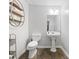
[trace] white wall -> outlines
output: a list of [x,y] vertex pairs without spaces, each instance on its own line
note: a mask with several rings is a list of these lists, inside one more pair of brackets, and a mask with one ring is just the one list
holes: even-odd
[[[60,6],[61,7],[61,42],[62,42],[62,46],[65,50],[68,53],[69,50],[69,35],[68,34],[70,33],[68,32],[68,27],[69,25],[68,22],[69,22],[69,16],[68,13],[66,13],[67,11],[66,12],[64,10],[68,10],[69,4],[68,2],[69,2],[69,0],[30,0],[29,4],[30,3],[30,5],[40,5],[40,6]],[[29,30],[30,30],[30,35],[33,31],[37,31],[41,33],[45,34],[46,31],[46,13],[47,13],[47,11],[46,8],[43,8],[43,10],[41,10],[42,7],[41,8],[37,7],[37,8],[33,8],[37,6],[30,6],[30,19],[29,19]],[[44,39],[43,38],[40,45],[42,45],[45,44],[45,46],[50,46],[50,41],[48,39],[45,38]],[[43,13],[45,13],[43,14]],[[33,29],[31,30],[31,29]],[[38,9],[39,9],[39,10]],[[38,10],[38,11],[37,11]],[[38,14],[39,14],[39,15]],[[59,42],[59,41],[58,41]]]
[[10,25],[9,28],[9,33],[12,34],[10,33],[15,33],[16,35],[16,45],[17,49],[16,47],[17,54],[17,58],[19,58],[20,55],[24,52],[26,48],[26,44],[28,37],[28,8],[29,10],[28,4],[26,0],[19,0],[22,4],[24,9],[25,17],[24,23],[23,26],[19,27],[17,27],[15,28]]
[[69,52],[69,16],[67,10],[69,9],[63,9],[65,10],[61,12],[63,12],[61,15],[61,36],[63,48],[67,51],[68,54]]
[[66,5],[69,0],[29,0],[29,4],[36,5],[48,5],[46,6],[51,5],[49,6],[53,5],[51,6],[58,5],[65,6],[65,3]]
[[[48,6],[34,5],[30,5],[29,8],[29,32],[30,36],[33,32],[38,32],[42,34],[42,39],[39,43],[39,46],[47,47],[52,45],[50,44],[52,43],[50,39],[46,36],[47,34],[47,15],[49,15],[49,10],[50,8],[54,8],[54,7],[59,9],[61,7],[57,6]],[[60,39],[57,39],[56,44],[57,46],[60,45]]]
[[69,53],[69,1],[67,0],[68,1],[64,1],[64,5],[62,5],[61,12],[61,37],[62,45],[65,50],[67,53],[68,55]]

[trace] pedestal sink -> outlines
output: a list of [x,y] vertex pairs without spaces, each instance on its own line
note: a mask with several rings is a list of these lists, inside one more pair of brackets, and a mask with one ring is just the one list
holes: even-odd
[[60,32],[53,31],[49,31],[48,30],[47,35],[51,37],[52,36],[59,36],[60,34]]
[[56,52],[55,41],[57,36],[60,36],[60,32],[52,31],[48,31],[47,34],[47,36],[51,37],[52,41],[52,45],[51,50],[52,52]]

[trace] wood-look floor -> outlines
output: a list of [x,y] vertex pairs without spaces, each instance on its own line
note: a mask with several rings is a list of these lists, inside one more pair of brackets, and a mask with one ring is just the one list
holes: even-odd
[[[55,53],[51,52],[49,48],[38,48],[40,49],[36,49],[38,50],[37,55],[37,59],[68,59],[65,55],[62,50],[58,48],[56,52]],[[19,59],[28,59],[28,56],[29,52],[27,50],[22,56],[21,55]]]

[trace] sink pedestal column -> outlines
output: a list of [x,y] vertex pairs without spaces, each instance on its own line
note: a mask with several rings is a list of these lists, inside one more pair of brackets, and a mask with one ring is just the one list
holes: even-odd
[[52,42],[52,46],[50,50],[53,52],[56,52],[56,48],[55,43],[56,38],[54,37],[55,36],[51,37]]

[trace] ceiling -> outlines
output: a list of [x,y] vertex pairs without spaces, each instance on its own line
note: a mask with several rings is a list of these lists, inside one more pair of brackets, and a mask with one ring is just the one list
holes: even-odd
[[29,5],[34,6],[32,5],[36,5],[49,6],[59,6],[64,9],[69,9],[69,0],[25,0],[27,1]]
[[70,1],[68,0],[28,0],[29,4],[36,5],[50,5],[59,4],[57,5],[67,3]]

